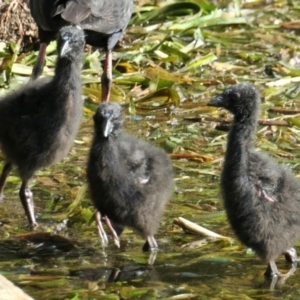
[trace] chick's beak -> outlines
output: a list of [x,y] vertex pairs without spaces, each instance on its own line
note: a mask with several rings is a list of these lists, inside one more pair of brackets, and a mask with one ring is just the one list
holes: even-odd
[[65,41],[61,49],[60,55],[63,56],[65,55],[72,50],[71,46],[70,45],[70,40],[69,39],[65,40]]
[[113,128],[113,123],[112,123],[110,118],[108,116],[103,123],[102,128],[103,135],[104,137],[108,137],[108,136],[111,132]]
[[207,104],[209,106],[218,107],[222,107],[223,105],[224,100],[222,96],[223,95],[217,95],[217,96],[210,100]]

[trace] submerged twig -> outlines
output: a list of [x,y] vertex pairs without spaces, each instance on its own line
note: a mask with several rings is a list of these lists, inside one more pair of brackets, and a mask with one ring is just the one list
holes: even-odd
[[219,239],[231,239],[228,237],[220,235],[201,226],[184,218],[180,217],[179,218],[175,218],[173,221],[174,224],[180,226],[184,230],[195,234],[204,235],[204,236]]

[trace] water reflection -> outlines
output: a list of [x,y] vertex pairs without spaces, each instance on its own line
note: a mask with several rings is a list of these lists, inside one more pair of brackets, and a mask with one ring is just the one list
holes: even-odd
[[[1,271],[5,270],[7,277],[20,285],[30,294],[37,299],[61,299],[67,295],[80,295],[80,299],[88,295],[96,299],[102,299],[101,291],[106,293],[119,291],[122,295],[131,295],[120,299],[145,299],[143,298],[133,298],[139,295],[146,295],[153,299],[157,297],[164,299],[170,297],[177,296],[181,299],[275,299],[291,294],[297,285],[297,272],[286,281],[279,278],[276,284],[265,279],[263,275],[266,267],[254,256],[246,257],[235,252],[235,248],[227,256],[220,252],[208,253],[208,251],[196,250],[183,252],[174,244],[163,245],[162,250],[158,252],[156,262],[152,267],[147,264],[148,255],[141,252],[140,247],[136,245],[123,243],[121,250],[110,247],[102,249],[97,242],[94,246],[89,243],[74,243],[67,238],[58,236],[50,237],[44,234],[31,237],[6,240],[0,242],[0,251]],[[282,257],[278,264],[279,270],[287,270],[289,266]],[[55,293],[55,297],[49,293],[49,285]],[[217,244],[211,246],[217,250]],[[274,290],[270,292],[270,286]]]

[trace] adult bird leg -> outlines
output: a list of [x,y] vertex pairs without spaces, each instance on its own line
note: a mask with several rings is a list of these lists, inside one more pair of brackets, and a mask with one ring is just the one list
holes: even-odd
[[12,163],[8,162],[6,162],[3,168],[2,173],[0,179],[0,199],[1,201],[4,197],[3,192],[5,184],[7,177],[9,174],[12,168]]
[[106,53],[105,63],[104,64],[103,73],[101,77],[101,93],[102,93],[101,97],[101,101],[104,102],[108,102],[110,98],[110,92],[112,80],[112,51],[110,50],[109,49]]
[[31,80],[34,80],[41,76],[41,74],[42,74],[45,62],[46,52],[47,44],[45,43],[41,43],[40,46],[39,53],[36,62],[35,62],[31,76]]
[[119,248],[120,248],[120,241],[118,236],[116,232],[111,224],[111,223],[108,217],[106,215],[104,218],[105,222],[111,233],[113,237],[115,245]]
[[96,213],[96,222],[99,235],[99,236],[101,240],[101,242],[103,246],[107,246],[108,244],[108,239],[106,234],[102,225],[101,218],[101,214],[98,210]]
[[35,219],[34,210],[33,195],[31,191],[27,185],[28,184],[28,180],[25,180],[23,179],[21,187],[19,192],[19,196],[24,209],[30,225],[32,228],[32,229],[36,228],[38,224],[37,223]]

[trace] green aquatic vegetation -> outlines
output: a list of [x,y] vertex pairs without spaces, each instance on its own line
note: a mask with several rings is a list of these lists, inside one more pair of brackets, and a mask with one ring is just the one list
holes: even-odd
[[[74,246],[70,251],[47,243],[49,238],[36,242],[21,240],[16,236],[27,233],[26,219],[17,194],[20,182],[16,171],[9,176],[5,192],[6,197],[0,204],[1,222],[0,271],[36,299],[268,299],[296,299],[299,295],[299,280],[297,272],[274,292],[269,292],[269,283],[264,281],[263,274],[265,267],[251,250],[247,249],[236,240],[226,219],[219,190],[219,180],[226,144],[226,136],[231,117],[227,112],[206,107],[206,102],[227,85],[246,80],[254,83],[262,93],[263,109],[260,119],[271,123],[259,127],[255,146],[291,168],[300,179],[300,133],[299,113],[300,107],[299,50],[300,38],[297,32],[299,25],[299,4],[295,1],[278,0],[268,4],[262,1],[217,1],[218,7],[205,0],[170,0],[153,7],[153,2],[139,1],[123,42],[114,52],[112,100],[123,105],[126,129],[134,135],[164,148],[172,158],[175,177],[174,195],[167,207],[157,238],[161,245],[154,267],[147,266],[148,254],[141,251],[144,240],[129,228],[121,235],[121,249],[116,249],[111,240],[108,248],[102,249],[96,231],[94,219],[94,208],[90,201],[85,178],[87,157],[93,134],[92,115],[99,102],[101,67],[98,60],[103,58],[103,52],[86,51],[83,64],[82,77],[85,102],[83,123],[71,153],[65,160],[54,166],[38,172],[31,182],[41,231],[65,237]],[[37,52],[19,54],[17,45],[0,43],[0,95],[5,94],[28,80]],[[180,216],[225,236],[232,237],[231,241],[215,241],[187,233],[173,224],[173,219]],[[44,76],[52,76],[55,59],[56,42],[52,42],[47,49],[47,59]],[[280,258],[277,265],[284,273],[289,266]],[[197,242],[196,248],[182,246]],[[3,158],[0,153],[0,170],[3,166]]]

